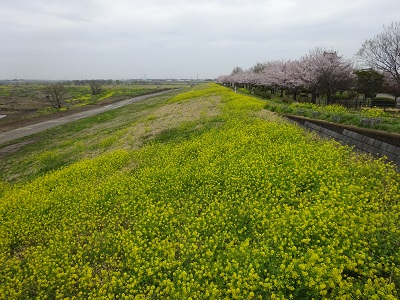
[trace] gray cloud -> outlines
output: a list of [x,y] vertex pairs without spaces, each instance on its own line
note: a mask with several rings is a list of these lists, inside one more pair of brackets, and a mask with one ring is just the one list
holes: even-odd
[[200,78],[211,78],[228,73],[237,65],[247,68],[259,62],[277,59],[296,59],[317,46],[335,50],[349,58],[355,54],[364,40],[380,32],[383,25],[400,19],[397,0],[346,0],[327,1],[305,0],[230,0],[169,0],[130,1],[126,0],[71,0],[67,1],[51,0],[32,1],[24,0],[1,0],[0,23],[2,42],[0,49],[0,78],[41,78],[46,79],[115,78],[126,78],[151,77],[195,78],[198,73]]

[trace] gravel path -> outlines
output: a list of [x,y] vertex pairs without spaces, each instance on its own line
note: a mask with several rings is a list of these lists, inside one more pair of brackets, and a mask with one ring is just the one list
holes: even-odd
[[165,91],[149,94],[132,98],[125,100],[112,104],[78,113],[72,114],[68,116],[58,118],[24,127],[1,133],[0,134],[0,144],[15,140],[20,138],[34,134],[51,128],[65,124],[84,118],[102,113],[111,110],[139,101],[152,97],[164,94],[174,90]]

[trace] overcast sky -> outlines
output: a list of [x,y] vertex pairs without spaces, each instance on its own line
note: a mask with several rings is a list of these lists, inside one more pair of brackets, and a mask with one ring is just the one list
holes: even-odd
[[366,39],[382,32],[384,26],[400,19],[400,0],[248,0],[4,0],[0,0],[0,79],[119,79],[142,78],[214,78],[223,74],[229,74],[236,65],[246,69],[257,63],[280,59],[296,59],[317,47],[333,50],[348,58],[352,58]]

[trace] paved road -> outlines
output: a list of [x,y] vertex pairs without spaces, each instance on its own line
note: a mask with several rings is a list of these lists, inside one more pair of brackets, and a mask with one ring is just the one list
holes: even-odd
[[126,105],[146,99],[152,97],[164,94],[173,91],[171,90],[140,96],[133,98],[125,100],[112,104],[97,108],[63,117],[58,118],[53,120],[47,121],[24,127],[16,129],[6,132],[0,133],[0,144],[7,142],[26,136],[30,135],[58,126],[78,120],[84,118],[98,114],[121,107]]

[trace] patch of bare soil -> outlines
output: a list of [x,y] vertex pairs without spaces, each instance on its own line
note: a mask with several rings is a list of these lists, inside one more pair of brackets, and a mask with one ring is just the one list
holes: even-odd
[[8,154],[14,153],[18,151],[23,147],[26,145],[34,143],[37,140],[33,139],[29,139],[18,143],[12,144],[2,148],[0,148],[0,158]]

